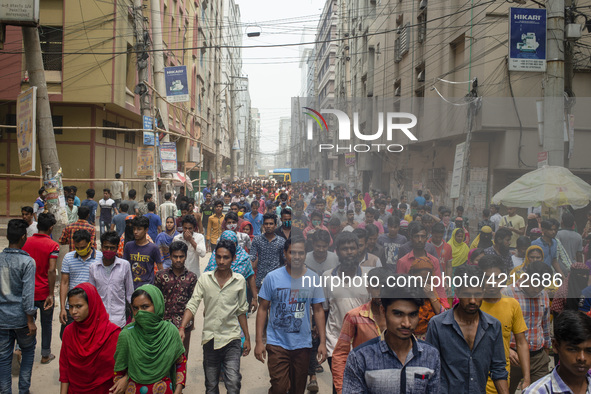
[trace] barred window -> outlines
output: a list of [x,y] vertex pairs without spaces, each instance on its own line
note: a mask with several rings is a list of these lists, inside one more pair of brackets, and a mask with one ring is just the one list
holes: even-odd
[[63,28],[60,26],[41,26],[39,29],[39,36],[41,47],[44,70],[49,71],[62,71],[62,59],[63,37]]

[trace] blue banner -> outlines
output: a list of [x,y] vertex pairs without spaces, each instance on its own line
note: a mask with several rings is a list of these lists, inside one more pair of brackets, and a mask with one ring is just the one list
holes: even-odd
[[185,102],[189,101],[188,79],[186,66],[178,66],[174,67],[165,67],[165,74],[166,94],[168,102]]
[[546,9],[522,8],[511,8],[509,15],[509,70],[516,71],[523,71],[544,72],[546,69],[546,52],[547,22]]

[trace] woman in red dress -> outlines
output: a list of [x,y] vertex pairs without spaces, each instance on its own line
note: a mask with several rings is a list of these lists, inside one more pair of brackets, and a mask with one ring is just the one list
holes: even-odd
[[113,386],[114,356],[120,331],[119,327],[109,321],[109,316],[95,287],[89,283],[82,283],[68,292],[69,311],[75,321],[66,327],[63,336],[59,364],[61,388],[61,394],[109,394],[109,389]]

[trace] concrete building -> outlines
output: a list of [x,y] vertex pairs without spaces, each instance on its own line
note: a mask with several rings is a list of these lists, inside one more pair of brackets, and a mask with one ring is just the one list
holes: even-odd
[[[329,176],[346,181],[355,180],[351,185],[364,190],[375,189],[397,196],[406,193],[410,198],[419,189],[428,190],[434,197],[435,205],[465,206],[470,217],[476,219],[493,194],[523,174],[536,168],[538,153],[543,150],[539,140],[536,110],[536,100],[543,96],[545,73],[508,71],[506,62],[508,35],[508,3],[456,2],[443,6],[422,1],[389,0],[358,2],[347,0],[338,0],[339,15],[336,36],[340,39],[335,55],[335,105],[350,112],[359,111],[359,125],[366,135],[376,130],[378,112],[410,112],[420,119],[413,131],[419,141],[411,141],[399,132],[389,141],[385,134],[373,143],[400,144],[405,149],[400,153],[380,152],[355,154],[354,166],[346,166],[344,149],[335,154],[339,160],[326,160]],[[572,84],[567,83],[569,113],[574,114],[574,141],[568,167],[585,180],[591,181],[591,175],[586,148],[591,142],[589,104],[591,63],[579,53],[585,53],[590,40],[585,34],[578,42],[570,43],[574,48]],[[470,131],[469,168],[459,198],[451,199],[450,194],[456,145],[467,140]],[[318,141],[311,141],[311,149],[318,153]],[[367,143],[358,139],[350,143]],[[325,9],[334,2],[328,0]],[[524,7],[538,7],[529,3]]]
[[279,128],[278,151],[275,155],[275,168],[290,168],[292,165],[291,160],[292,156],[291,151],[292,153],[293,146],[291,146],[291,117],[279,117]]
[[[137,147],[143,146],[139,98],[133,91],[138,82],[135,44],[136,29],[130,3],[97,2],[91,7],[80,6],[80,2],[72,0],[43,0],[41,6],[39,29],[44,62],[59,157],[64,174],[64,185],[77,185],[81,200],[87,187],[92,187],[99,191],[111,182],[94,180],[114,178],[114,173],[121,172],[123,179],[137,179],[136,157]],[[213,159],[215,154],[214,133],[218,119],[215,105],[219,98],[220,67],[222,56],[220,49],[223,22],[222,3],[180,0],[160,0],[160,12],[165,66],[186,65],[188,71],[190,102],[168,105],[168,123],[170,131],[200,140],[203,150],[201,161],[201,145],[176,136],[178,167],[180,171],[190,168],[211,172],[215,167]],[[20,207],[34,202],[40,183],[40,167],[37,159],[36,178],[20,176],[14,129],[4,128],[0,134],[0,216],[20,215]],[[29,87],[24,58],[20,53],[23,47],[20,28],[8,26],[5,49],[16,54],[0,54],[0,66],[3,71],[3,88],[0,92],[0,119],[4,125],[16,125],[15,100],[18,94]],[[220,155],[229,159],[230,141],[226,134],[220,137]],[[140,199],[147,187],[145,181],[128,182],[126,186],[137,190]],[[147,1],[144,16],[150,20],[151,3]],[[151,54],[148,60],[151,67],[153,61]],[[155,86],[151,76],[148,84]],[[211,46],[217,49],[197,48]]]
[[258,170],[261,166],[260,142],[261,128],[260,127],[261,121],[259,109],[251,107],[249,120],[250,120],[249,128],[246,141],[246,145],[247,149],[245,153],[245,158],[247,163],[245,172],[247,177],[250,176],[254,176],[258,175]]

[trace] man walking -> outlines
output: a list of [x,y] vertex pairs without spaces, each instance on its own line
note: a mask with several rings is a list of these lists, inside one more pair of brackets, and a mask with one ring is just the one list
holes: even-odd
[[[514,298],[519,302],[526,325],[525,338],[529,348],[530,368],[530,381],[535,382],[549,373],[549,365],[550,361],[549,352],[551,346],[550,325],[550,303],[548,294],[541,282],[535,287],[531,285],[529,278],[543,278],[552,276],[552,269],[541,261],[530,262],[526,268],[527,280],[519,280],[514,284],[502,290],[503,296]],[[512,337],[509,354],[511,364],[510,375],[510,393],[515,393],[523,377],[522,370],[516,348],[516,342]]]
[[39,232],[27,240],[23,248],[35,261],[36,268],[35,275],[35,306],[40,312],[42,341],[41,360],[41,364],[46,364],[52,361],[55,357],[51,352],[52,325],[54,308],[55,304],[54,299],[54,292],[55,286],[57,261],[60,249],[59,244],[51,239],[51,234],[56,223],[54,215],[49,213],[43,213],[38,216],[38,226]]
[[134,290],[133,283],[133,279],[129,262],[116,256],[119,240],[116,231],[105,232],[101,237],[101,245],[102,259],[97,259],[90,265],[89,274],[89,283],[95,286],[102,300],[109,315],[109,320],[123,329],[127,322],[126,315],[126,302],[131,305],[131,296]]
[[149,227],[149,219],[145,217],[140,216],[133,219],[133,225],[134,241],[127,242],[124,247],[123,258],[130,263],[134,282],[134,290],[142,285],[154,283],[154,266],[156,265],[158,270],[162,270],[162,262],[159,247],[152,242],[149,242],[147,238],[147,231]]
[[0,393],[12,394],[12,386],[11,365],[16,341],[22,353],[19,377],[19,393],[24,394],[29,392],[36,345],[36,329],[35,320],[36,310],[34,305],[35,293],[35,261],[25,251],[21,250],[27,239],[26,233],[28,225],[23,219],[13,219],[8,222],[7,232],[8,246],[0,254],[0,277],[2,286],[0,290]]
[[111,191],[108,189],[103,189],[103,198],[99,201],[98,205],[100,206],[100,217],[99,221],[100,227],[100,235],[110,230],[113,214],[118,214],[115,201],[111,197]]
[[92,247],[96,249],[96,242],[95,227],[89,224],[87,220],[90,213],[89,207],[83,207],[81,206],[78,210],[78,221],[70,224],[65,227],[58,242],[63,245],[68,243],[69,247],[69,251],[72,252],[75,250],[75,243],[73,234],[79,230],[84,230],[88,232],[90,236],[90,240]]
[[174,237],[173,241],[179,241],[187,245],[188,249],[186,259],[186,263],[187,269],[195,274],[198,278],[201,272],[199,262],[199,257],[205,257],[206,253],[206,248],[204,236],[202,234],[195,232],[197,226],[197,222],[194,216],[190,215],[186,215],[182,221],[182,228],[183,232]]
[[424,303],[424,295],[420,288],[400,289],[384,288],[380,308],[385,317],[386,329],[381,335],[361,345],[353,350],[348,357],[344,373],[342,394],[372,393],[377,394],[402,393],[439,393],[440,387],[441,362],[438,350],[430,344],[418,340],[412,335],[419,322],[419,309]]
[[264,234],[254,238],[250,252],[253,269],[256,273],[256,283],[257,289],[260,289],[263,281],[267,274],[280,266],[283,260],[283,251],[286,240],[280,237],[275,234],[276,224],[277,219],[274,213],[266,213],[263,217],[263,226]]
[[[286,265],[269,273],[265,279],[259,295],[260,299],[259,310],[256,317],[256,337],[255,358],[264,363],[268,353],[268,367],[271,385],[270,394],[301,394],[305,393],[312,343],[310,311],[312,308],[321,343],[318,348],[318,357],[320,365],[326,358],[325,319],[322,304],[325,300],[322,293],[322,288],[318,285],[319,277],[305,266],[305,239],[301,237],[293,237],[285,242],[284,246]],[[263,334],[268,314],[269,320],[267,327],[267,340],[266,347],[263,341]]]
[[[206,272],[200,277],[191,298],[187,304],[179,330],[182,339],[187,339],[186,328],[196,314],[200,303],[204,302],[204,322],[202,338],[206,393],[218,393],[218,387],[222,366],[224,369],[224,380],[228,394],[239,394],[241,386],[240,356],[247,356],[251,348],[250,339],[246,317],[248,309],[248,303],[246,297],[246,283],[243,276],[231,270],[231,264],[236,258],[236,246],[230,240],[221,240],[217,245],[214,252],[217,266],[215,270]],[[241,348],[241,328],[245,337],[243,352]]]
[[87,198],[81,202],[81,206],[85,206],[89,208],[90,210],[90,214],[87,221],[92,225],[95,225],[96,217],[96,213],[98,206],[98,202],[94,201],[95,191],[94,189],[88,189],[87,188],[86,193]]
[[461,285],[455,288],[459,301],[458,305],[430,319],[426,337],[426,341],[434,346],[439,352],[441,356],[441,377],[440,392],[444,394],[451,393],[463,394],[486,393],[486,386],[489,372],[498,394],[508,394],[506,362],[502,338],[502,326],[498,320],[480,310],[483,298],[483,289],[479,285],[484,272],[476,266],[463,265],[456,270],[455,276],[464,278]]
[[116,208],[118,208],[120,203],[121,203],[123,191],[124,191],[124,185],[122,181],[120,180],[121,176],[121,174],[117,173],[115,175],[116,180],[111,182],[111,187],[112,197],[116,203]]

